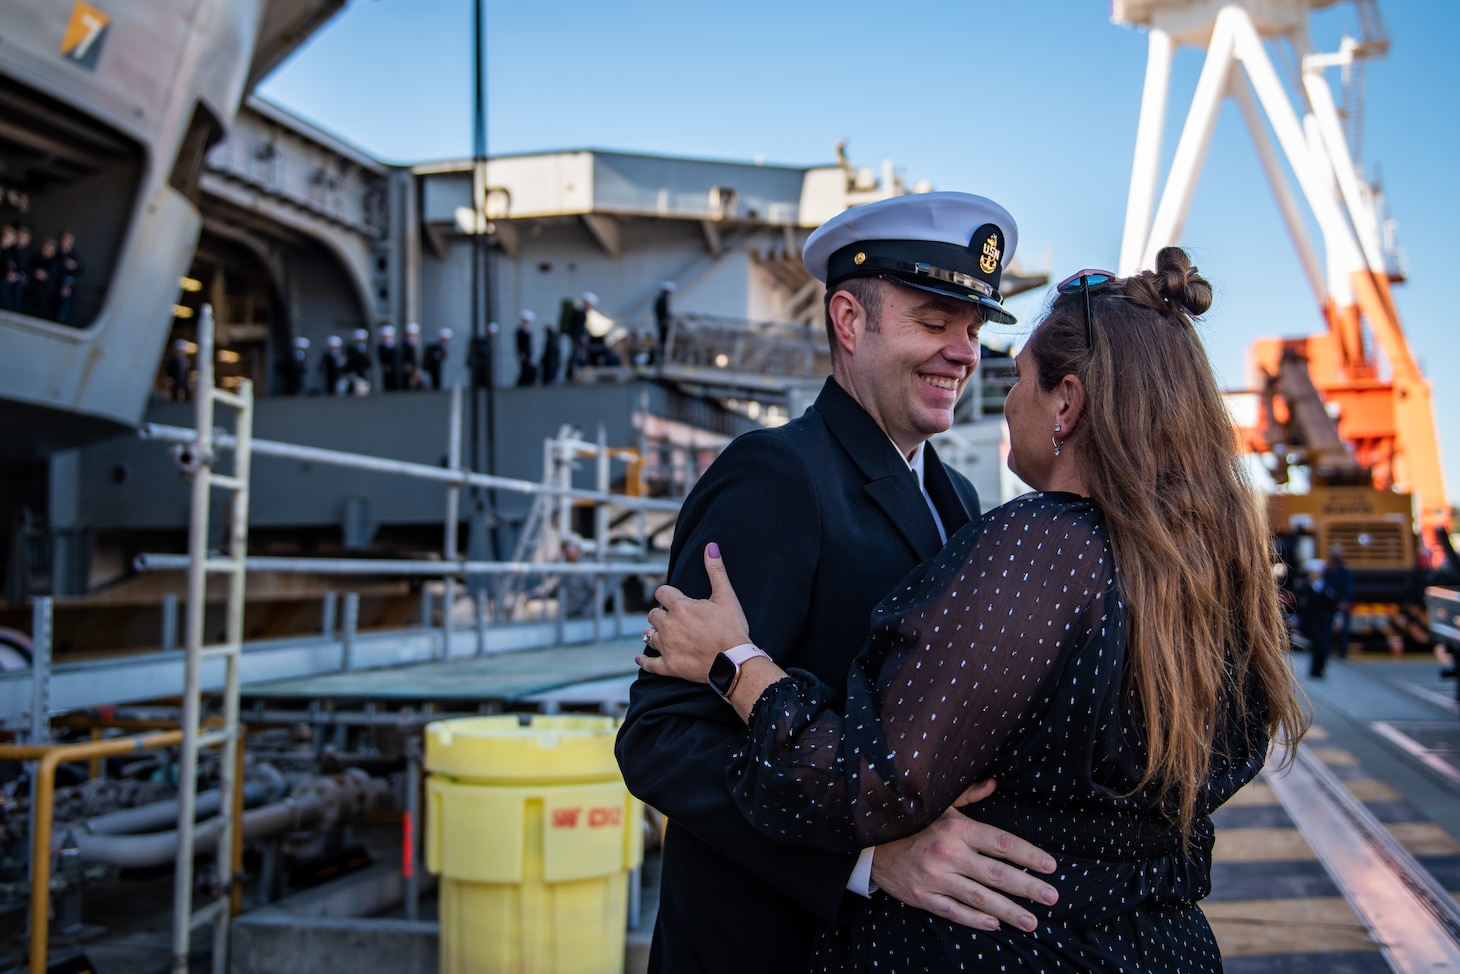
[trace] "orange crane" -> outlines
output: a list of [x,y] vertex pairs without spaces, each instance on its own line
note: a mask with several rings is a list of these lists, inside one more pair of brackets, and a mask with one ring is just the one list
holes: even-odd
[[[1121,274],[1152,265],[1156,250],[1178,242],[1222,100],[1233,97],[1242,113],[1328,330],[1305,338],[1264,340],[1253,347],[1251,360],[1261,385],[1279,378],[1286,354],[1301,359],[1355,465],[1368,473],[1374,487],[1414,496],[1418,503],[1417,521],[1425,539],[1450,528],[1450,509],[1444,486],[1429,383],[1420,373],[1406,340],[1390,286],[1405,279],[1380,191],[1355,164],[1362,112],[1362,87],[1365,60],[1385,54],[1389,46],[1375,0],[1349,0],[1358,10],[1358,38],[1346,37],[1336,53],[1312,51],[1307,20],[1312,10],[1333,6],[1338,0],[1236,0],[1220,5],[1198,0],[1113,0],[1112,21],[1144,28],[1148,34],[1148,61],[1121,255]],[[1205,61],[1158,207],[1156,181],[1173,53],[1182,44],[1206,49]],[[1297,56],[1296,111],[1265,47],[1271,41],[1286,41]],[[1325,261],[1321,262],[1298,205],[1300,193],[1320,230]],[[1334,67],[1343,71],[1343,110],[1338,109],[1324,73]],[[1242,438],[1254,451],[1270,453],[1280,445],[1249,429]],[[1296,195],[1279,160],[1279,149],[1299,187]],[[1274,458],[1285,469],[1286,455]]]

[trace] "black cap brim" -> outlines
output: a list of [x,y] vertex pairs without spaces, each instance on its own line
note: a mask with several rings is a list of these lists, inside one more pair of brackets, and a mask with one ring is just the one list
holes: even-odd
[[936,283],[915,282],[902,277],[891,275],[880,275],[884,279],[901,286],[931,293],[976,305],[984,309],[986,321],[1001,324],[1016,324],[1018,320],[997,301],[959,288],[953,285],[943,285]]

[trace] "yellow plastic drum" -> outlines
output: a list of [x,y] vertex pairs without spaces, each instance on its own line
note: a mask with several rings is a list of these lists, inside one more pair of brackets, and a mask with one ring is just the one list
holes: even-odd
[[611,974],[623,971],[628,871],[642,864],[642,804],[628,794],[613,754],[616,719],[592,716],[536,716],[524,727],[516,714],[433,722],[426,727],[427,815],[425,838],[427,868],[440,875],[440,971],[444,974]]

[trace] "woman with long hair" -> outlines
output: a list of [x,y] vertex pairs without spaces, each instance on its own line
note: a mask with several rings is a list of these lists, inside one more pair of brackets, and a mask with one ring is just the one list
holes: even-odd
[[715,544],[705,552],[715,594],[699,601],[662,586],[645,639],[661,656],[640,659],[647,671],[711,684],[747,723],[747,735],[727,760],[727,783],[745,817],[764,834],[838,850],[856,850],[915,833],[982,779],[997,779],[996,791],[978,803],[978,817],[1047,849],[1058,859],[1058,905],[1032,907],[1042,920],[1032,933],[1004,927],[976,931],[876,894],[850,922],[820,934],[814,970],[1220,971],[1221,956],[1197,902],[1210,891],[1213,810],[1262,769],[1271,739],[1297,741],[1307,723],[1285,659],[1286,631],[1271,573],[1272,545],[1260,500],[1246,479],[1228,416],[1192,319],[1210,307],[1213,292],[1180,248],[1165,248],[1154,270],[1127,278],[1085,270],[1066,280],[1016,360],[1018,378],[1006,401],[1011,469],[1035,490],[970,523],[878,606],[867,647],[852,667],[844,699],[804,671],[785,672],[756,650]]

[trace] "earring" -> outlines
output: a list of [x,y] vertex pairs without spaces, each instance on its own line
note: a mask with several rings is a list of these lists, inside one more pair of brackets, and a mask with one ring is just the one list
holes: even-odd
[[[1052,436],[1053,450],[1055,456],[1057,457],[1061,455],[1061,443],[1058,438]],[[1060,424],[1056,423],[1053,430],[1057,433],[1060,432],[1062,428]]]

